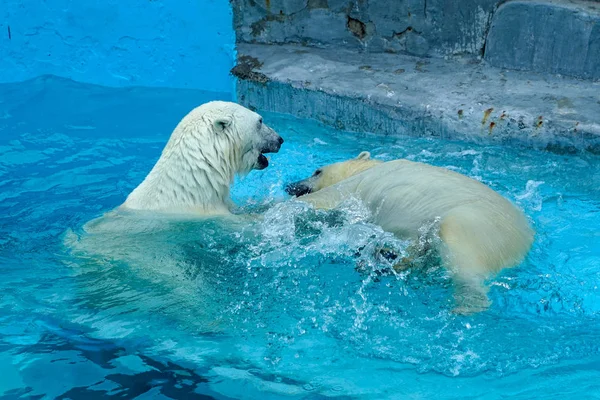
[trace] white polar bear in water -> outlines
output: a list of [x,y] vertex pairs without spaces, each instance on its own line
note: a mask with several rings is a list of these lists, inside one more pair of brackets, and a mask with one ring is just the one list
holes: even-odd
[[85,224],[80,237],[70,230],[64,239],[71,250],[88,255],[95,254],[114,259],[125,258],[131,260],[144,257],[146,253],[166,249],[166,244],[158,242],[151,246],[156,247],[137,254],[135,250],[141,234],[148,235],[152,232],[166,232],[178,221],[216,215],[230,215],[230,188],[235,176],[249,173],[253,169],[264,169],[269,165],[264,153],[279,152],[283,140],[275,131],[266,125],[260,115],[238,104],[219,101],[213,101],[197,107],[184,117],[174,129],[159,159],[141,184],[132,191],[122,205],[100,217]]
[[229,191],[235,176],[249,173],[253,169],[265,169],[269,163],[264,154],[279,151],[283,140],[274,130],[265,125],[260,115],[234,103],[215,101],[203,105],[193,110],[181,120],[171,135],[159,159],[141,184],[134,189],[120,206],[87,223],[80,229],[66,231],[63,242],[73,258],[65,261],[78,271],[79,288],[89,303],[108,310],[115,306],[113,294],[120,294],[135,301],[135,309],[168,311],[169,318],[200,330],[213,330],[222,313],[223,296],[215,277],[230,265],[229,254],[235,252],[239,236],[247,227],[245,216],[232,215]]
[[173,213],[190,213],[203,215],[228,213],[230,208],[229,189],[236,174],[246,174],[254,169],[264,169],[269,165],[264,153],[278,152],[284,140],[273,130],[264,124],[260,115],[234,103],[214,101],[197,107],[181,120],[173,132],[160,158],[143,182],[131,193],[121,207],[128,209],[161,211]]
[[371,212],[375,223],[402,239],[417,240],[421,227],[438,220],[438,234],[441,241],[439,252],[445,265],[452,275],[455,286],[456,311],[466,313],[483,310],[489,306],[484,280],[504,268],[515,266],[522,261],[532,245],[534,234],[524,214],[510,202],[487,186],[473,179],[446,169],[406,160],[384,162],[371,159],[369,152],[362,152],[357,158],[319,168],[310,178],[287,185],[286,190],[289,194],[299,196],[299,200],[313,204],[316,208],[333,209],[348,197],[356,197],[364,202]]
[[[78,261],[71,264],[83,272],[94,271],[93,277],[100,271],[109,276],[112,269],[127,264],[128,270],[119,270],[119,285],[134,285],[138,278],[150,282],[160,282],[156,286],[173,293],[187,293],[176,298],[182,305],[182,310],[198,309],[208,313],[209,306],[202,300],[210,298],[210,287],[195,279],[183,277],[217,269],[225,262],[213,253],[203,250],[208,242],[228,239],[229,231],[238,227],[243,218],[231,217],[230,187],[235,176],[266,168],[269,163],[264,153],[278,152],[284,140],[273,130],[264,123],[260,115],[234,103],[215,101],[197,107],[182,119],[172,133],[159,159],[141,184],[134,189],[120,206],[85,224],[80,231],[67,230],[64,239],[65,246]],[[81,289],[101,302],[105,278],[98,281],[91,279],[81,285]],[[211,324],[215,316],[202,319],[196,315],[199,325],[208,320]],[[136,271],[131,276],[125,271]]]
[[222,215],[229,215],[232,204],[230,197],[230,188],[235,176],[249,173],[253,169],[261,170],[269,165],[264,153],[279,152],[283,140],[275,131],[266,125],[260,115],[242,106],[230,102],[214,101],[199,106],[186,115],[174,129],[159,159],[141,184],[130,193],[122,205],[102,216],[87,223],[83,228],[87,234],[134,234],[165,225],[175,215],[182,218]]

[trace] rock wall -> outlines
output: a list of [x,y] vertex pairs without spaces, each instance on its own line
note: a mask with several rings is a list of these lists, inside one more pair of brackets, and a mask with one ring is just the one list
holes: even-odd
[[285,44],[294,43],[314,47],[335,47],[368,52],[400,53],[425,57],[442,57],[459,55],[483,58],[493,66],[563,74],[583,78],[600,79],[600,5],[598,1],[567,0],[381,0],[232,0],[238,43],[269,44]]
[[369,0],[234,0],[234,19],[239,41],[247,43],[300,43],[311,46],[340,46],[378,52],[399,52],[422,56],[427,55],[468,54],[480,55],[484,47],[485,37],[497,0],[405,0],[401,1]]
[[600,79],[600,6],[597,2],[553,1],[529,1],[510,1],[500,6],[494,15],[487,39],[485,58],[491,65],[513,69],[530,70],[549,73],[556,73],[584,78]]

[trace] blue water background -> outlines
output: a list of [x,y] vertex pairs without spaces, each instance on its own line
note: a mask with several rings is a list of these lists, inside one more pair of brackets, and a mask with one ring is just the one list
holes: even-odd
[[[259,399],[278,398],[501,398],[585,398],[600,396],[600,159],[587,155],[567,155],[434,140],[346,133],[287,116],[265,114],[265,120],[287,140],[280,153],[271,156],[271,166],[237,181],[231,195],[242,213],[257,213],[264,216],[237,229],[216,221],[173,223],[157,234],[127,243],[124,261],[75,258],[64,246],[65,231],[81,232],[81,225],[120,204],[152,167],[177,121],[193,107],[211,99],[229,99],[227,94],[171,89],[105,88],[47,76],[21,83],[0,85],[0,394],[8,398],[93,398],[100,397],[173,398],[198,397]],[[364,252],[356,255],[360,247],[375,244],[395,246],[400,252],[404,245],[372,224],[359,204],[349,204],[341,214],[319,213],[287,201],[283,183],[307,176],[318,166],[355,156],[363,149],[384,160],[404,157],[453,169],[485,182],[524,209],[537,233],[535,245],[525,263],[490,280],[492,307],[485,313],[463,318],[451,314],[451,284],[441,268],[390,276],[381,273],[385,263]]]
[[21,81],[47,74],[52,74],[82,82],[111,86],[173,87],[228,92],[234,92],[235,81],[229,71],[235,64],[235,34],[232,22],[233,14],[230,2],[221,0],[181,0],[173,2],[141,0],[105,0],[101,1],[87,0],[76,1],[68,0],[37,1],[3,0],[0,9],[0,83]]

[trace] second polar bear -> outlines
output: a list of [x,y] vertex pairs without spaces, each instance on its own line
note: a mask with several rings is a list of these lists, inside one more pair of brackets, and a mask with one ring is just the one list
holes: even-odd
[[534,234],[525,215],[509,201],[482,183],[450,170],[407,160],[384,162],[371,159],[369,152],[361,152],[357,158],[320,168],[309,178],[288,185],[285,191],[318,208],[327,209],[334,208],[347,198],[353,196],[363,201],[372,214],[374,222],[401,239],[416,240],[419,235],[419,229],[429,223],[439,219],[438,232],[442,244],[439,250],[444,264],[452,274],[455,287],[456,311],[466,313],[483,310],[489,306],[484,280],[503,269],[514,266],[522,261],[532,245]]

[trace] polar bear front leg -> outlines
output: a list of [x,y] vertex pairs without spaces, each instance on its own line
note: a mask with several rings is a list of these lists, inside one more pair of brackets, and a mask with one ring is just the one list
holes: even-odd
[[488,287],[484,285],[484,281],[482,277],[478,276],[471,276],[458,273],[453,276],[455,306],[452,311],[453,313],[463,315],[468,315],[484,311],[490,307],[491,303],[487,295],[488,291]]
[[481,242],[475,225],[477,221],[471,221],[472,216],[460,213],[445,217],[440,226],[439,236],[442,241],[441,255],[446,268],[451,272],[454,286],[454,293],[455,307],[452,312],[459,314],[472,314],[486,310],[491,303],[487,296],[488,290],[484,283],[490,269],[486,263],[485,248]]

